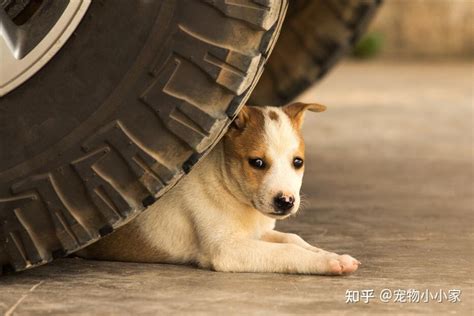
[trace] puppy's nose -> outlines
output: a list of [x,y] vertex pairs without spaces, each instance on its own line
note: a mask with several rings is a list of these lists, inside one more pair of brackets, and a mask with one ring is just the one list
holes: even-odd
[[295,199],[294,197],[289,195],[279,194],[274,199],[274,205],[277,212],[279,212],[283,213],[291,209],[294,205]]

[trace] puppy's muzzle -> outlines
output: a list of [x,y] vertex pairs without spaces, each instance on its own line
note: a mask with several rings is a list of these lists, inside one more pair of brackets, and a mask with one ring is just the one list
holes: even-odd
[[294,206],[295,200],[294,196],[290,195],[280,194],[275,197],[273,202],[274,206],[274,214],[277,215],[285,215],[291,212],[291,211]]

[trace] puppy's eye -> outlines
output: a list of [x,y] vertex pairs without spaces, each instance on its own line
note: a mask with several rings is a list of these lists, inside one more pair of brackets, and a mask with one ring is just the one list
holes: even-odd
[[296,169],[300,169],[303,165],[304,164],[303,159],[302,159],[298,157],[297,157],[293,159],[293,164]]
[[250,159],[249,160],[249,164],[253,167],[257,169],[261,169],[265,168],[265,162],[260,158],[252,158]]

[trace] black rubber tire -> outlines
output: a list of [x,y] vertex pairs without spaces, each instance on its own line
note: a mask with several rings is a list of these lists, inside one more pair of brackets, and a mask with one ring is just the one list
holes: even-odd
[[282,105],[289,102],[310,86],[322,78],[336,63],[358,40],[381,3],[381,0],[291,0],[286,18],[280,36],[263,74],[249,100],[249,104],[258,105]]
[[21,270],[40,265],[85,247],[129,221],[171,187],[217,142],[231,120],[248,98],[256,83],[279,32],[287,7],[287,0],[248,0],[228,2],[223,0],[100,1],[94,0],[78,28],[61,50],[43,69],[21,86],[0,99],[0,270]]

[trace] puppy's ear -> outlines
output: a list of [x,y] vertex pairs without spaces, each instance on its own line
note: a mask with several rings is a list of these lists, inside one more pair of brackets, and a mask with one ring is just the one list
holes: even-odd
[[249,119],[249,113],[250,111],[247,105],[244,105],[242,109],[240,111],[237,116],[234,120],[231,125],[231,128],[234,128],[238,130],[243,130],[247,124],[247,123]]
[[314,103],[307,103],[298,102],[287,105],[285,105],[282,109],[290,118],[295,124],[299,129],[302,125],[306,110],[314,112],[322,112],[326,110],[326,106],[320,104]]

